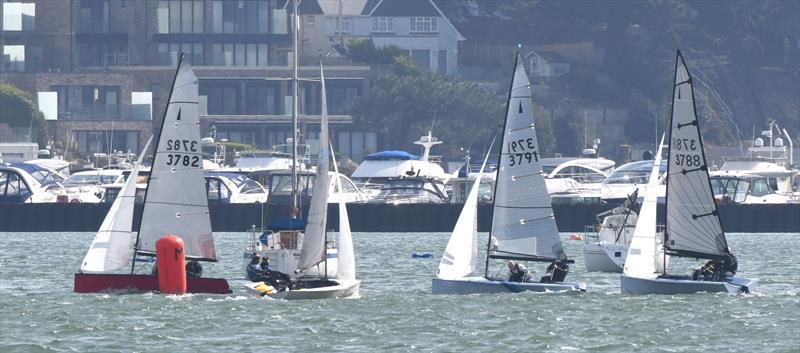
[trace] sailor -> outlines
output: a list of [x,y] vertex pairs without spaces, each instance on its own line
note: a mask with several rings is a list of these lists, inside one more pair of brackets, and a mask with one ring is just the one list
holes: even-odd
[[704,265],[700,268],[700,274],[702,277],[702,279],[708,281],[708,280],[712,280],[718,267],[718,261],[714,259],[710,260]]
[[186,267],[186,273],[187,277],[192,278],[198,278],[202,276],[203,270],[203,269],[200,263],[196,260],[192,260],[187,262]]
[[728,277],[735,275],[738,269],[738,262],[736,256],[729,251],[728,252],[728,256],[722,262],[720,266],[720,271],[723,276]]
[[261,281],[261,270],[259,266],[259,256],[256,254],[254,254],[251,259],[251,261],[248,265],[246,269],[246,273],[249,280],[256,282]]
[[540,281],[544,283],[562,282],[566,277],[569,270],[569,266],[565,258],[564,259],[560,259],[553,262],[547,267],[545,276],[542,277]]
[[509,276],[508,282],[526,282],[529,276],[527,266],[520,264],[513,260],[508,262]]

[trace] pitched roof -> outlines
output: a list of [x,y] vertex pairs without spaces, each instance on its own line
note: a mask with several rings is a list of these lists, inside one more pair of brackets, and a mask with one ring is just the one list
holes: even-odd
[[369,14],[369,15],[374,16],[401,17],[424,16],[436,17],[443,16],[439,10],[428,0],[383,0],[375,3]]
[[339,5],[342,4],[342,16],[353,16],[360,15],[368,2],[368,0],[342,0],[341,2],[338,0],[316,0],[323,13],[326,15],[339,15]]

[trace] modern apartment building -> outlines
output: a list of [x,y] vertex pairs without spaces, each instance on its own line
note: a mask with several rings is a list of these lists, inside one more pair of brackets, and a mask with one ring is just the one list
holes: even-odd
[[[58,140],[72,140],[84,154],[116,150],[137,152],[158,125],[171,84],[178,53],[183,52],[194,66],[200,82],[201,121],[206,132],[213,126],[218,138],[268,147],[281,143],[290,135],[291,89],[289,58],[292,50],[290,4],[285,0],[0,0],[0,82],[12,84],[33,93]],[[345,103],[365,91],[374,75],[369,67],[340,65],[326,66],[329,110],[332,115],[333,135],[340,152],[357,160],[377,147],[375,133],[359,130],[345,110]],[[299,103],[304,137],[312,139],[318,126],[305,123],[318,121],[320,111],[318,73],[318,55],[302,52],[302,65]]]

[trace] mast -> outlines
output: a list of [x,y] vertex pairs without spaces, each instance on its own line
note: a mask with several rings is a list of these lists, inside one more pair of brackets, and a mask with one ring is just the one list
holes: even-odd
[[[497,188],[497,181],[501,172],[502,154],[502,149],[505,142],[505,135],[508,112],[511,108],[510,103],[514,86],[514,76],[512,74],[507,101],[507,108],[505,116],[503,118],[503,127],[501,131],[500,150],[497,159],[497,175],[495,183],[494,183],[492,200],[496,200]],[[488,272],[493,230],[494,227],[492,223],[488,237],[487,244],[487,248],[484,277],[488,279]],[[515,58],[514,69],[515,71],[520,57],[520,52],[517,52]]]
[[[293,0],[293,15],[292,15],[294,31],[293,36],[293,60],[292,83],[293,88],[292,103],[292,194],[290,206],[290,220],[294,218],[298,206],[297,193],[297,158],[298,146],[297,142],[298,118],[298,87],[299,83],[298,76],[299,54],[299,28],[300,30],[298,11],[298,5],[297,0]],[[299,210],[298,215],[299,218]]]
[[[152,159],[154,163],[159,146],[159,141],[164,128],[164,122],[165,124],[168,109],[178,75],[184,56],[182,52],[178,54],[178,62],[173,79],[173,83],[170,88],[170,92],[168,96],[166,105],[163,110],[162,119],[152,152]],[[141,231],[142,217],[140,217],[137,227],[137,234],[134,246],[133,257],[131,263],[131,274],[133,274],[135,269],[135,261],[139,244],[139,238]],[[147,202],[148,196],[148,192],[150,188],[150,182],[148,182],[145,188],[145,192],[143,200],[143,204]],[[146,154],[146,150],[141,152]]]

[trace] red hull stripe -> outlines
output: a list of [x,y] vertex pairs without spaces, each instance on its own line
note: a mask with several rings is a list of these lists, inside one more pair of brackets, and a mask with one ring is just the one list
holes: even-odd
[[[159,290],[158,280],[157,276],[136,274],[132,275],[126,274],[98,274],[76,273],[74,279],[74,292],[81,293],[113,292],[117,291],[126,292],[153,292]],[[221,294],[228,294],[232,292],[226,280],[217,278],[187,278],[187,293],[194,293]]]

